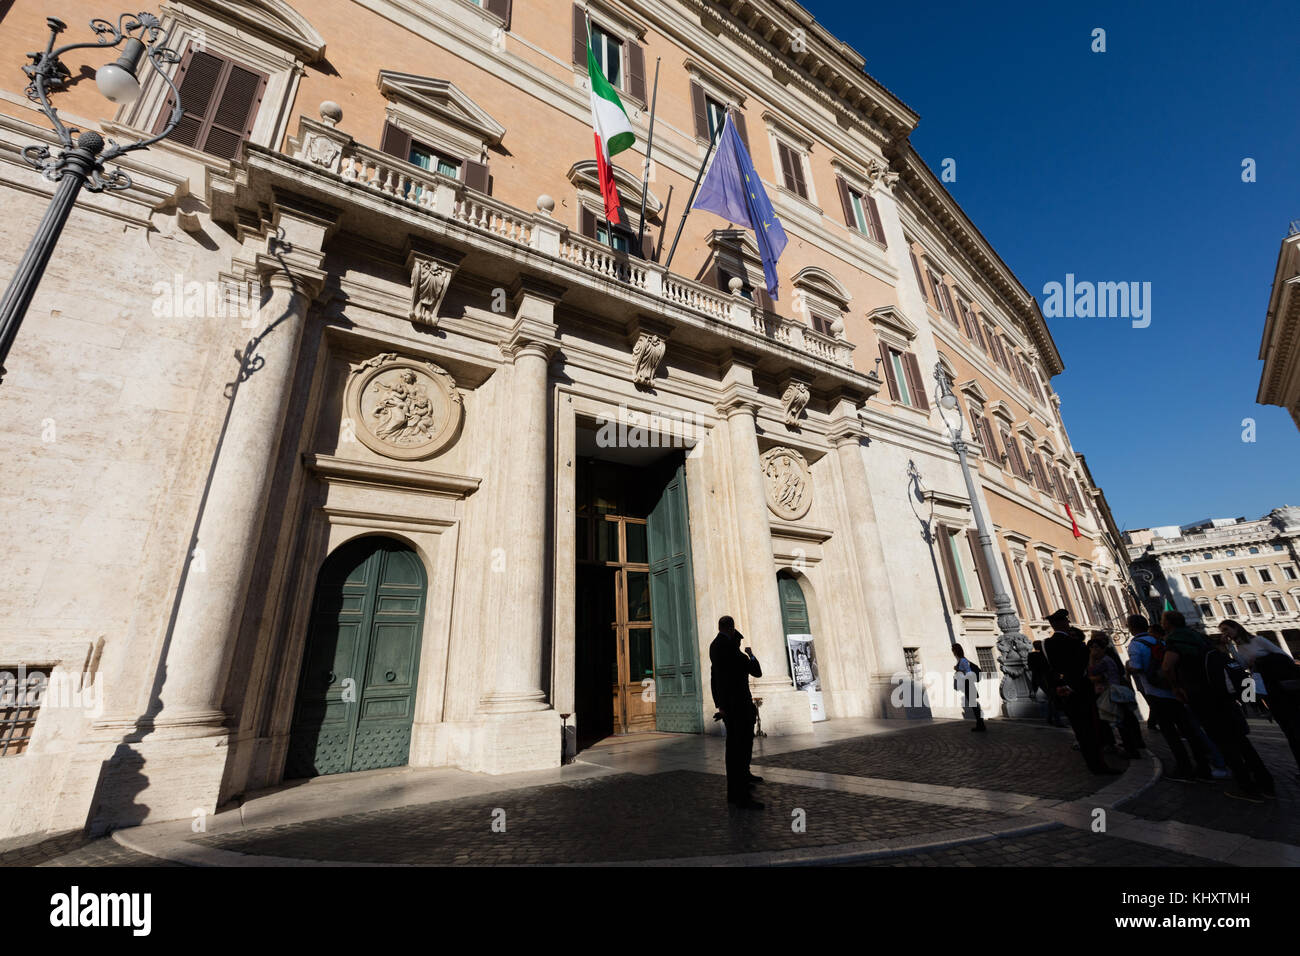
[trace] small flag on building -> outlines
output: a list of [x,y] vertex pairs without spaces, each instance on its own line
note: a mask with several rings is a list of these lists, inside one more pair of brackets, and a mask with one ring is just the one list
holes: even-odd
[[1067,514],[1070,518],[1072,526],[1073,537],[1078,538],[1082,536],[1076,520],[1068,503],[1065,503],[1065,507]]
[[754,231],[762,262],[767,290],[772,299],[776,301],[778,281],[775,265],[787,243],[787,238],[729,114],[719,137],[718,151],[701,185],[699,194],[691,207],[711,211],[733,223],[744,225]]
[[633,145],[635,137],[620,98],[603,73],[596,59],[589,35],[587,48],[592,116],[599,182],[607,220],[610,224],[621,224],[620,201],[610,165],[611,157]]

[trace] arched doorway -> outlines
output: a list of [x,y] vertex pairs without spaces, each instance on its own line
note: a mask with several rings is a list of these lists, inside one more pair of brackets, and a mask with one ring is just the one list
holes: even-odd
[[797,688],[808,693],[812,721],[820,721],[826,719],[817,660],[806,596],[797,578],[791,572],[783,571],[778,574],[778,589],[781,607],[782,627],[786,640],[786,655],[787,671]]
[[364,537],[345,544],[326,560],[318,577],[294,711],[285,778],[293,778],[406,765],[409,756],[426,588],[425,572],[418,556],[405,544],[386,537]]

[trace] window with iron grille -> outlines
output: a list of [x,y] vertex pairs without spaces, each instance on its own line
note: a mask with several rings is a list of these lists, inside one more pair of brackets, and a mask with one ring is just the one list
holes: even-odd
[[920,655],[919,648],[908,648],[904,647],[905,661],[905,665],[913,680],[920,681],[923,677],[923,673]]
[[42,700],[50,678],[50,669],[31,669],[21,666],[0,668],[0,757],[21,754],[28,748]]
[[977,647],[978,663],[983,677],[989,677],[997,674],[997,665],[993,647]]

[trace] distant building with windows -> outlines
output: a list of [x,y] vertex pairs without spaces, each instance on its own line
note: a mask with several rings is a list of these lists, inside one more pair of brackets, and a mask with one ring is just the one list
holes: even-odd
[[1232,619],[1300,655],[1300,507],[1289,505],[1275,509],[1260,519],[1206,519],[1185,525],[1139,529],[1125,534],[1134,582],[1148,612],[1156,616],[1169,604],[1184,614],[1190,624],[1212,630],[1223,619]]

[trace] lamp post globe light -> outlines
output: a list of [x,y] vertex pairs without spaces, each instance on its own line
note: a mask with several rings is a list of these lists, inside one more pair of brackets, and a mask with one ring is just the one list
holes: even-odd
[[949,377],[941,363],[936,363],[934,374],[937,383],[936,403],[953,447],[957,454],[969,497],[979,542],[989,574],[1000,635],[997,644],[999,669],[1001,673],[1000,694],[1008,717],[1030,717],[1039,715],[1039,706],[1028,682],[1028,656],[1032,649],[1030,642],[1020,629],[1020,622],[1004,583],[990,532],[977,493],[967,455],[967,446],[963,438],[963,417]]
[[[25,94],[44,111],[60,141],[55,155],[47,145],[30,145],[21,150],[24,161],[57,185],[55,193],[0,303],[0,382],[3,378],[5,361],[75,201],[83,187],[92,192],[129,189],[133,182],[121,168],[106,172],[104,165],[129,152],[145,148],[170,134],[183,114],[179,93],[163,66],[180,62],[180,56],[166,45],[157,16],[143,12],[120,15],[116,23],[98,18],[89,22],[96,39],[54,47],[55,41],[67,26],[55,17],[46,18],[50,33],[45,51],[27,54],[32,62],[22,67],[29,80]],[[48,96],[65,88],[71,74],[60,58],[76,48],[122,48],[118,59],[99,68],[96,74],[97,88],[112,104],[133,102],[141,93],[139,68],[146,59],[171,89],[174,105],[166,126],[156,135],[124,145],[103,138],[97,131],[65,127]]]

